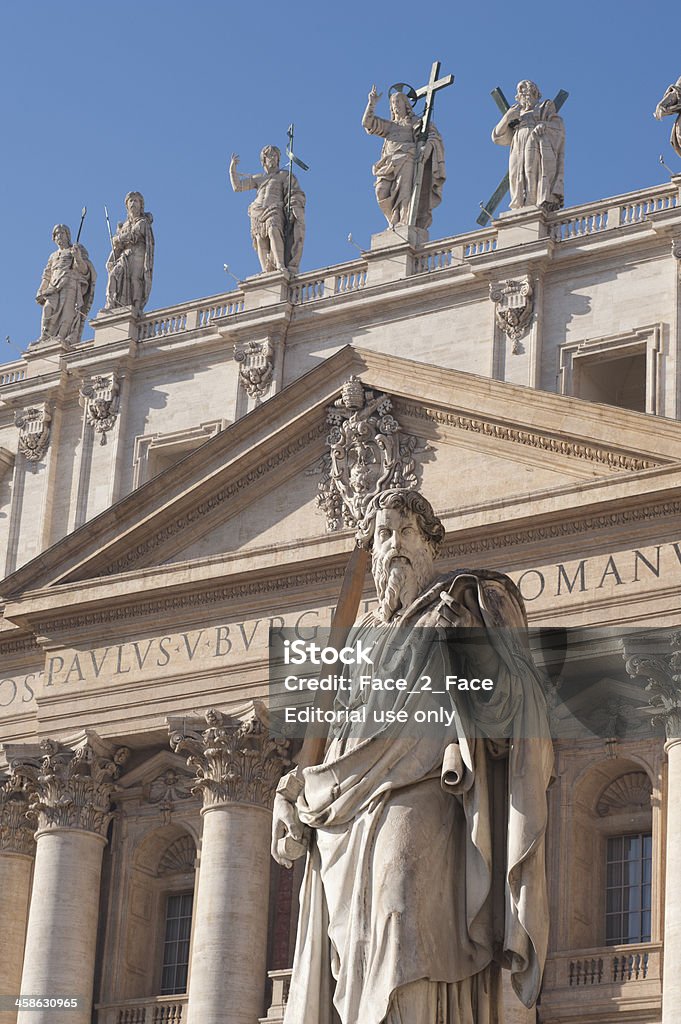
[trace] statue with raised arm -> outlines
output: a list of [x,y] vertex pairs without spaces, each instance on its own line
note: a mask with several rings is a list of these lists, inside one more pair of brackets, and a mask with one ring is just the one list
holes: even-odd
[[112,251],[107,261],[108,277],[105,311],[110,312],[120,308],[131,308],[135,315],[140,315],[146,304],[152,287],[154,252],[153,215],[144,210],[144,197],[139,191],[128,192],[125,198],[127,220],[120,222],[112,239]]
[[563,119],[557,114],[553,100],[542,100],[538,86],[529,79],[518,83],[515,101],[504,114],[492,132],[492,141],[499,145],[510,146],[509,169],[511,199],[510,207],[515,210],[534,205],[548,212],[560,209],[564,203],[564,156],[565,134]]
[[52,232],[52,239],[58,246],[48,259],[35,300],[42,306],[41,339],[57,338],[68,344],[74,344],[81,340],[84,323],[93,302],[96,279],[96,273],[85,248],[78,243],[72,245],[70,230],[67,225],[57,223]]
[[[397,90],[390,95],[390,121],[375,115],[375,107],[382,94],[373,85],[368,95],[368,102],[362,118],[362,125],[368,134],[381,136],[384,140],[380,158],[371,168],[375,176],[375,191],[378,204],[390,227],[408,226],[410,206],[415,177],[421,119],[414,113],[408,93]],[[432,209],[441,202],[446,173],[443,141],[435,126],[431,122],[420,157],[423,162],[423,177],[414,226],[427,229],[432,222]]]
[[296,274],[301,260],[305,234],[305,195],[296,178],[290,171],[280,169],[280,149],[273,145],[263,147],[260,156],[264,174],[243,175],[237,171],[240,156],[232,154],[229,169],[230,181],[234,192],[253,190],[258,194],[248,208],[253,246],[258,255],[262,271],[267,272],[286,270]]
[[345,650],[370,652],[370,665],[343,663],[344,688],[335,693],[334,723],[321,764],[296,767],[279,782],[273,813],[273,857],[286,866],[308,845],[292,980],[283,1024],[495,1024],[499,1023],[500,967],[509,968],[514,989],[524,1005],[533,1006],[540,990],[548,933],[544,846],[547,815],[546,792],[552,768],[552,749],[543,691],[526,642],[526,620],[520,593],[508,577],[490,570],[437,573],[433,562],[444,538],[444,527],[425,498],[414,490],[390,489],[373,497],[359,532],[360,542],[372,546],[372,569],[379,605],[350,630]]
[[677,154],[681,157],[681,76],[675,83],[670,85],[654,111],[654,117],[659,120],[666,116],[673,115],[677,115],[671,130],[670,143]]

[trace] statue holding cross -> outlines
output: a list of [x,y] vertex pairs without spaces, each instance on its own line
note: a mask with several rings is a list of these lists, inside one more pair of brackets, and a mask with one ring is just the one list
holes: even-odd
[[[432,221],[432,209],[440,203],[445,176],[444,148],[441,136],[432,122],[432,116],[436,92],[454,82],[451,74],[438,79],[440,62],[433,62],[429,83],[416,90],[405,83],[398,83],[390,88],[390,121],[379,117],[373,112],[381,95],[373,85],[361,123],[368,133],[381,136],[385,140],[380,158],[372,169],[376,177],[375,188],[378,204],[391,228],[400,225],[427,229]],[[414,110],[417,100],[425,98],[425,108],[422,115],[417,115]]]
[[531,80],[523,80],[517,85],[516,103],[506,109],[492,133],[492,140],[497,144],[510,146],[509,177],[511,196],[510,208],[514,210],[535,205],[549,212],[562,208],[564,200],[564,153],[565,133],[563,119],[557,114],[556,103],[551,100],[542,100],[539,88]]

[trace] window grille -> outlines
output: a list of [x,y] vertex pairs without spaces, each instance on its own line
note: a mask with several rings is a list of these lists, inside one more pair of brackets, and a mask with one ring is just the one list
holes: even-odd
[[652,863],[652,836],[649,832],[611,837],[607,840],[606,889],[606,945],[613,945],[649,942],[651,937],[651,885]]
[[160,995],[169,995],[187,992],[187,986],[193,898],[193,892],[169,894],[166,903],[166,916],[161,989]]

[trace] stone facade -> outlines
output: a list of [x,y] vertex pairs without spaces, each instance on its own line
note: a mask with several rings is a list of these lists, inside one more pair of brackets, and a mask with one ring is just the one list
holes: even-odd
[[[507,571],[523,593],[532,627],[589,629],[599,642],[586,658],[577,642],[555,676],[555,715],[562,723],[550,804],[548,859],[551,918],[549,959],[539,1008],[527,1012],[507,993],[509,1022],[670,1022],[676,1009],[681,939],[673,870],[677,862],[678,735],[665,736],[637,712],[647,701],[644,656],[675,658],[657,634],[642,649],[636,629],[675,631],[681,618],[680,277],[674,246],[681,238],[680,179],[670,184],[550,214],[530,208],[502,216],[487,229],[418,246],[385,231],[359,260],[292,278],[275,271],[246,280],[238,291],[138,316],[125,309],[97,315],[92,338],[72,347],[50,338],[0,370],[0,671],[0,836],[1,907],[20,957],[0,957],[0,994],[68,983],[67,963],[88,975],[77,994],[84,1002],[81,1019],[113,1024],[146,1019],[245,1024],[280,1020],[291,959],[299,874],[269,864],[270,793],[289,755],[264,739],[268,631],[292,625],[303,638],[330,620],[353,539],[352,509],[385,468],[372,446],[379,435],[395,439],[392,462],[429,497],[447,527],[441,568],[465,565]],[[608,946],[605,931],[605,853],[610,837],[651,834],[652,894],[649,941]],[[164,910],[169,897],[191,892],[197,878],[189,988],[163,994]],[[333,478],[333,409],[345,424],[365,410],[375,420],[366,449],[359,428],[346,441],[355,471]],[[588,734],[571,735],[561,692],[589,692],[605,718]],[[45,943],[47,895],[67,900],[66,926],[81,937]],[[77,1020],[52,1010],[19,1014],[35,1024]],[[337,479],[341,498],[333,517],[321,498]],[[23,823],[30,808],[38,815],[36,844]],[[217,967],[232,998],[209,988]],[[500,313],[519,309],[521,332]],[[92,900],[74,896],[86,876]]]

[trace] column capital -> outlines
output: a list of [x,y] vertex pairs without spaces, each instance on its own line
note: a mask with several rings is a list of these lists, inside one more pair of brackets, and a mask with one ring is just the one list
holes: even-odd
[[197,773],[193,791],[202,793],[204,809],[234,803],[256,804],[271,809],[277,784],[284,768],[290,764],[288,753],[289,742],[271,738],[268,730],[269,718],[266,706],[257,701],[227,715],[213,708],[206,711],[204,719],[168,718],[170,745],[175,752],[187,754],[187,765]]
[[666,637],[668,644],[667,651],[624,655],[627,674],[634,678],[643,678],[646,682],[645,690],[650,694],[648,711],[653,725],[660,723],[664,726],[667,743],[666,749],[681,738],[681,631],[674,631]]
[[6,745],[5,750],[12,778],[18,781],[29,793],[28,815],[36,822],[38,832],[67,828],[85,830],[104,838],[113,813],[110,809],[110,797],[116,787],[115,782],[129,754],[128,747],[109,748],[89,734],[83,741],[71,747],[50,739],[44,739],[36,746]]
[[35,851],[34,829],[28,819],[29,795],[27,789],[20,779],[0,775],[0,856],[4,853],[14,853],[33,856]]

